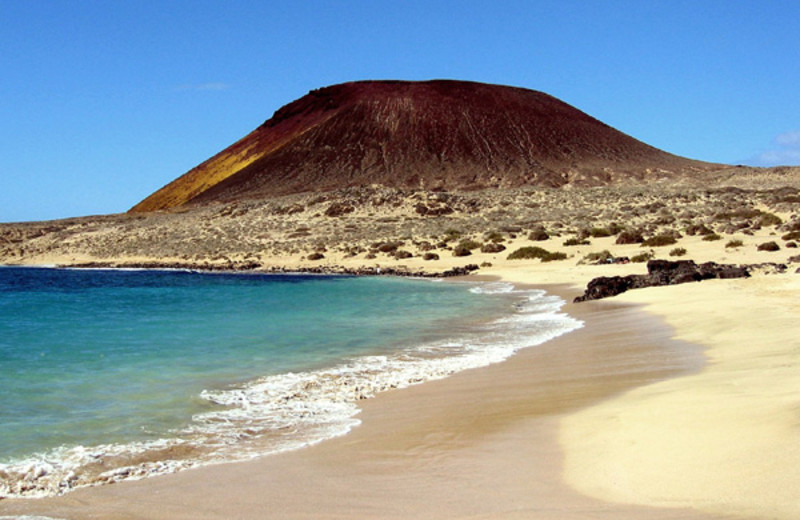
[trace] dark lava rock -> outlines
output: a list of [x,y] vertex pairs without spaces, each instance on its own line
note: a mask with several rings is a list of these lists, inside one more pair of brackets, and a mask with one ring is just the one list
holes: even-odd
[[771,242],[764,243],[757,246],[757,250],[759,251],[763,251],[772,252],[780,250],[780,246],[774,241],[769,241]]
[[589,282],[583,296],[575,298],[574,302],[579,302],[595,300],[614,296],[625,292],[633,287],[640,275],[630,275],[623,277],[619,276],[607,277],[599,277],[594,279]]
[[788,268],[787,264],[770,262],[764,262],[766,263],[752,264],[748,265],[748,269],[752,272],[753,271],[758,271],[763,274],[781,274],[786,272]]
[[750,266],[740,266],[721,264],[709,262],[698,265],[693,261],[689,260],[674,261],[662,260],[652,260],[647,263],[648,274],[596,278],[590,281],[584,294],[574,299],[574,303],[600,299],[614,296],[632,289],[649,287],[673,285],[716,278],[723,279],[749,277]]
[[470,274],[470,273],[479,269],[479,266],[476,264],[468,264],[462,267],[455,267],[452,269],[443,272],[438,275],[444,277],[461,276]]

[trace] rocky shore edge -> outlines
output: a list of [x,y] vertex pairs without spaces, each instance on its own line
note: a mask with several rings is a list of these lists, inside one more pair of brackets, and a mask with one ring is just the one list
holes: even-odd
[[434,278],[444,278],[468,275],[479,269],[478,264],[469,264],[442,271],[428,271],[397,266],[377,267],[367,266],[352,268],[336,265],[305,267],[295,267],[289,268],[277,266],[266,267],[256,262],[221,264],[153,261],[155,262],[89,262],[73,264],[60,264],[55,267],[62,268],[89,269],[145,269],[184,270],[202,272],[215,272],[269,274],[309,274],[332,275],[369,276],[392,276]]
[[[674,285],[713,279],[749,278],[753,273],[782,274],[788,270],[787,264],[772,262],[740,265],[709,262],[698,264],[692,260],[656,260],[647,261],[647,274],[634,274],[623,276],[600,276],[589,281],[583,294],[574,298],[573,302],[578,303],[613,297],[633,289]],[[400,266],[370,266],[350,267],[331,265],[309,267],[301,266],[265,266],[256,262],[231,262],[226,264],[162,261],[128,262],[95,261],[72,264],[57,264],[55,268],[86,269],[128,269],[179,270],[195,272],[243,274],[297,274],[363,276],[388,276],[426,278],[445,278],[470,275],[481,268],[476,264],[469,264],[440,271],[431,271]],[[800,274],[800,267],[796,272]]]
[[721,279],[744,278],[750,277],[752,272],[759,271],[775,273],[784,273],[788,268],[786,264],[772,263],[748,264],[744,265],[722,264],[711,262],[697,264],[692,260],[669,261],[665,260],[650,260],[647,264],[647,274],[593,278],[588,284],[584,294],[574,299],[574,303],[596,300],[615,296],[632,289],[674,285],[711,279]]

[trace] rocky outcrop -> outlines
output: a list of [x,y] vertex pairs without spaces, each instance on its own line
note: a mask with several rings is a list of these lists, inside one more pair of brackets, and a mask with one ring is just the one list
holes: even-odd
[[589,282],[584,294],[574,299],[575,303],[606,298],[623,293],[631,289],[650,287],[674,285],[710,279],[746,278],[750,276],[750,266],[740,266],[710,262],[698,264],[690,260],[675,261],[659,260],[652,260],[647,263],[648,274],[606,277],[598,277]]

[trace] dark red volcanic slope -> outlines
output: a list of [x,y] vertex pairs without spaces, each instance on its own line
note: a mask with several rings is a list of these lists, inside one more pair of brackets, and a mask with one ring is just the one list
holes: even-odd
[[519,88],[458,81],[438,80],[421,82],[389,81],[368,81],[340,84],[316,90],[278,110],[274,116],[240,141],[185,174],[135,206],[132,211],[158,210],[184,204],[266,197],[309,191],[327,191],[352,186],[378,184],[394,187],[454,190],[528,186],[599,185],[634,179],[645,180],[713,169],[713,165],[668,154],[622,133],[545,93]]

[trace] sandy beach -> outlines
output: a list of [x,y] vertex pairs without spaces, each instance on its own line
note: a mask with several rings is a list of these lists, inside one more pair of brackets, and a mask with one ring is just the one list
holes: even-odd
[[696,287],[678,286],[654,290],[658,295],[630,292],[619,300],[644,304],[646,311],[663,317],[677,332],[677,338],[707,347],[708,367],[700,373],[638,388],[620,397],[570,416],[562,424],[560,438],[566,454],[565,473],[567,481],[586,494],[620,502],[674,506],[690,505],[704,510],[766,518],[800,518],[800,430],[798,426],[800,340],[798,334],[800,275],[745,280],[705,282]]
[[[682,328],[674,298],[695,294],[695,305],[702,305],[703,298],[730,291],[751,290],[752,280],[643,290],[626,296],[627,302],[608,301],[566,305],[565,310],[586,323],[584,328],[542,345],[525,350],[507,362],[383,395],[364,403],[361,419],[364,422],[347,436],[294,452],[249,462],[222,465],[167,476],[77,491],[60,498],[0,501],[0,515],[35,514],[58,518],[725,518],[738,513],[751,513],[755,518],[792,518],[795,505],[789,496],[797,488],[789,485],[767,505],[763,493],[753,493],[748,508],[730,497],[742,490],[739,478],[727,478],[737,465],[745,464],[757,474],[760,463],[775,464],[770,454],[778,454],[792,442],[790,413],[774,413],[774,422],[755,424],[741,404],[730,404],[740,415],[717,423],[706,412],[694,382],[713,375],[719,363],[714,355],[708,364],[699,343],[709,337],[693,327]],[[784,442],[760,459],[756,451],[749,458],[730,461],[723,474],[704,462],[726,454],[724,450],[706,451],[711,440],[731,449],[755,448],[779,438]],[[685,415],[687,407],[707,421],[681,424],[680,437],[670,433],[664,425]],[[694,476],[715,479],[731,486],[675,486],[676,475],[683,484]],[[631,436],[650,435],[663,442],[669,440],[674,451],[665,452],[650,437],[642,438],[638,449],[630,450]],[[778,460],[787,465],[786,472],[776,473],[782,479],[796,479],[787,452]],[[549,290],[569,299],[578,292],[575,287],[547,286]],[[529,280],[536,269],[512,270],[517,281]],[[764,412],[762,395],[750,395],[747,406],[758,406]],[[773,406],[791,412],[791,396]],[[787,282],[782,276],[766,280],[774,287]],[[764,429],[773,435],[768,439],[752,436]],[[621,473],[636,487],[620,486]],[[674,403],[662,410],[659,398]],[[665,498],[658,492],[671,491],[675,497]],[[743,431],[743,437],[727,435],[730,431]],[[664,314],[669,326],[652,314]],[[684,442],[700,436],[700,445]],[[707,326],[720,323],[716,318],[703,323]],[[636,416],[650,409],[650,415],[641,419]],[[755,431],[739,430],[749,424]]]
[[[791,259],[798,251],[784,238],[776,252],[757,247],[781,236],[775,224],[736,227],[737,216],[719,220],[724,204],[710,205],[699,192],[685,214],[707,207],[708,223],[720,229],[726,239],[707,240],[705,234],[679,236],[680,258],[731,264],[789,263],[782,275],[772,266],[754,269],[752,278],[703,282],[633,290],[609,300],[564,305],[564,311],[585,322],[584,328],[522,352],[505,362],[406,389],[387,392],[363,402],[362,423],[349,434],[306,449],[247,462],[208,467],[150,479],[81,490],[53,499],[0,501],[0,515],[39,515],[67,519],[433,518],[629,519],[800,518],[800,445],[798,441],[798,328],[800,277]],[[615,258],[649,251],[638,244],[617,244],[614,236],[592,236],[589,243],[565,247],[571,228],[540,242],[508,227],[502,234],[505,253],[475,252],[464,259],[450,253],[451,247],[439,247],[441,258],[430,263],[422,257],[424,241],[405,238],[413,257],[377,253],[370,266],[434,270],[479,264],[481,276],[546,289],[571,302],[594,277],[645,273],[646,263],[591,263],[584,259],[607,250]],[[374,237],[355,235],[347,247],[328,245],[322,263],[309,261],[306,248],[258,258],[263,267],[360,267]],[[109,258],[122,265],[149,259],[108,252],[74,256],[59,253],[56,234],[24,263],[62,263]],[[563,261],[507,260],[508,252],[534,244],[565,253]],[[648,210],[658,197],[646,193],[641,200],[641,226],[653,225],[649,235],[677,225],[656,223],[665,213]],[[458,224],[468,238],[485,239],[491,213],[474,217],[467,214]],[[314,237],[331,236],[361,220],[319,221]],[[383,236],[400,236],[405,226],[434,224],[407,216],[390,222]],[[668,259],[677,247],[649,247],[654,257]],[[775,210],[786,223],[792,216],[785,202],[775,202]],[[741,192],[722,190],[715,196],[732,205]],[[222,266],[251,259],[244,253],[220,259]],[[453,221],[436,223],[439,236]],[[434,232],[410,230],[418,237],[432,237]],[[599,192],[586,192],[583,197],[600,197]],[[283,227],[298,229],[291,219]]]

